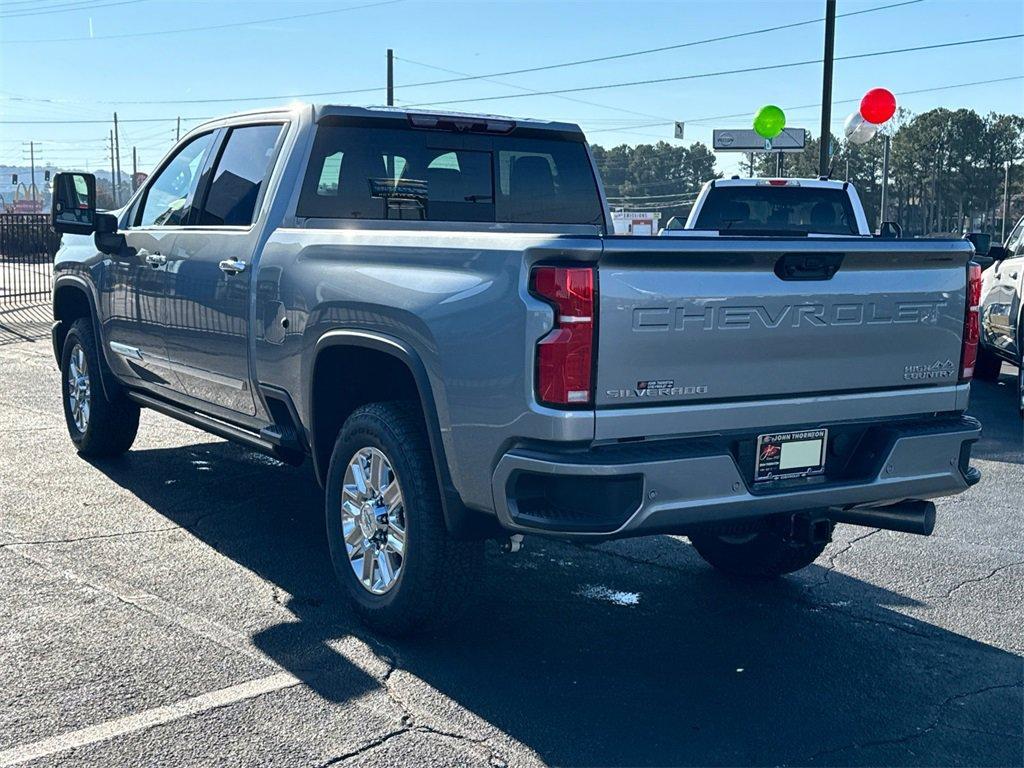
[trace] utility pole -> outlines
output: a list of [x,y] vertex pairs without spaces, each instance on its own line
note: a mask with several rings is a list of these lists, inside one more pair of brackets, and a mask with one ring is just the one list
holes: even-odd
[[879,226],[884,222],[888,220],[887,214],[889,170],[891,145],[891,136],[886,132],[883,136],[882,180],[881,189],[880,213]]
[[393,72],[393,50],[389,48],[387,51],[387,106],[394,106],[394,95]]
[[835,30],[836,6],[836,0],[826,0],[826,10],[823,71],[821,126],[819,145],[819,175],[824,176],[828,174],[829,166],[829,148],[831,136],[830,132]]
[[1010,213],[1010,175],[1011,161],[1007,160],[1005,164],[1004,189],[1004,201],[1002,225],[1001,236],[1001,242],[1005,244],[1006,238],[1006,233],[1007,223]]
[[119,135],[117,114],[115,111],[114,116],[114,135],[116,159],[116,184],[118,188],[118,198],[119,200],[122,181],[119,144]]
[[133,145],[132,150],[132,174],[131,187],[134,194],[137,188],[136,184],[137,172],[137,147]]
[[176,142],[180,140],[180,137],[181,119],[179,115],[177,118],[176,138],[175,140]]
[[113,203],[115,208],[119,207],[118,202],[117,188],[116,188],[114,144],[114,132],[111,128],[110,135],[110,149],[111,171],[111,178]]
[[34,142],[30,140],[30,152],[31,174],[31,187],[32,201],[35,202],[36,200],[35,167],[34,162]]

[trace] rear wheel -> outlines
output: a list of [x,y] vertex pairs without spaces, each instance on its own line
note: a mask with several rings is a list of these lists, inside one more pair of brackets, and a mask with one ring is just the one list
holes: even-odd
[[762,530],[732,535],[709,533],[696,533],[689,536],[691,543],[699,555],[712,566],[724,572],[743,576],[776,577],[804,568],[814,562],[828,543],[823,541],[816,542],[798,541],[788,536],[782,526],[769,525]]
[[140,411],[139,407],[119,394],[113,400],[107,397],[100,380],[100,353],[96,343],[90,318],[80,318],[71,325],[65,340],[61,361],[63,406],[69,435],[81,455],[94,458],[120,455],[129,450],[137,434]]
[[977,358],[974,370],[974,377],[984,381],[997,381],[1001,372],[1002,360],[984,347],[979,344]]
[[467,600],[472,582],[478,578],[482,565],[483,543],[454,541],[447,532],[429,442],[418,409],[408,402],[375,403],[357,409],[346,421],[334,447],[327,482],[326,519],[330,550],[335,572],[354,610],[367,625],[383,634],[402,635],[425,630],[452,621]]

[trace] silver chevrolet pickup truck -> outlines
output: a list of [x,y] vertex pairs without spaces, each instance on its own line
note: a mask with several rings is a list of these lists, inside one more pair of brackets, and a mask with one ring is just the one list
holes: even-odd
[[128,451],[137,431],[140,408],[149,408],[287,462],[310,460],[325,492],[326,528],[338,579],[354,608],[369,625],[383,632],[406,633],[451,617],[483,567],[482,541],[494,537],[515,547],[525,533],[588,541],[662,533],[685,534],[708,563],[729,572],[773,577],[808,565],[821,553],[837,521],[928,535],[935,522],[933,498],[963,492],[981,477],[968,463],[980,424],[964,415],[977,347],[979,274],[969,242],[802,236],[617,237],[585,137],[576,125],[485,116],[330,106],[305,106],[230,116],[203,124],[182,138],[121,211],[98,212],[92,175],[68,172],[55,178],[53,223],[65,236],[55,262],[53,345],[62,372],[63,402],[70,437],[81,455],[100,458]]

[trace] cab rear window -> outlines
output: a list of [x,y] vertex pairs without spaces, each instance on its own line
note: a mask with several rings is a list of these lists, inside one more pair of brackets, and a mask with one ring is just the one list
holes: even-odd
[[464,134],[409,128],[380,128],[325,125],[318,128],[296,212],[301,217],[353,219],[576,224],[602,224],[603,210],[589,157],[582,141]]
[[695,230],[714,230],[731,234],[820,234],[857,235],[858,231],[854,214],[847,192],[841,189],[788,186],[717,186],[710,189],[696,220]]

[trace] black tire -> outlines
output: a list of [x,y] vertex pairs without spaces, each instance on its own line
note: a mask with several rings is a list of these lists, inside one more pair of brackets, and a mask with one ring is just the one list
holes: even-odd
[[[372,403],[359,408],[346,420],[333,449],[326,487],[325,514],[331,557],[337,577],[353,609],[368,627],[383,634],[398,636],[422,632],[449,624],[456,618],[470,596],[472,583],[479,579],[483,564],[483,541],[453,541],[446,528],[432,454],[421,414],[415,405],[405,402]],[[350,562],[342,527],[342,503],[345,474],[356,453],[365,448],[376,448],[385,455],[401,488],[406,547],[394,586],[382,594],[375,594],[363,585]]]
[[[91,458],[120,456],[130,449],[138,432],[140,408],[119,393],[113,400],[107,398],[100,379],[101,367],[104,363],[100,358],[90,318],[80,318],[73,323],[66,336],[61,357],[62,403],[69,435],[79,454]],[[74,354],[78,362],[78,349],[84,357],[87,383],[75,390],[80,401],[83,396],[89,406],[84,420],[77,420],[72,407],[72,388],[69,378]]]
[[1000,375],[1002,364],[1002,360],[998,357],[989,351],[983,346],[979,345],[977,357],[974,372],[974,377],[980,380],[990,382],[997,381]]
[[826,543],[799,543],[787,537],[780,526],[770,526],[755,532],[732,535],[705,533],[689,535],[691,543],[699,555],[712,566],[724,572],[736,575],[772,578],[799,570],[813,563],[825,548]]

